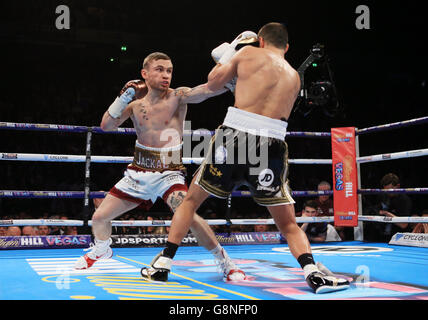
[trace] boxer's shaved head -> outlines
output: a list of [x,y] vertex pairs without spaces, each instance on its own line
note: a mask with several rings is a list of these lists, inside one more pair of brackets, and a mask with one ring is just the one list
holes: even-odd
[[289,40],[287,28],[281,23],[272,22],[263,26],[258,33],[258,37],[264,38],[264,41],[272,45],[277,48],[282,49],[286,49]]
[[143,64],[143,69],[147,69],[149,66],[153,61],[162,60],[167,60],[171,61],[171,58],[167,55],[161,52],[156,52],[152,53],[145,58]]

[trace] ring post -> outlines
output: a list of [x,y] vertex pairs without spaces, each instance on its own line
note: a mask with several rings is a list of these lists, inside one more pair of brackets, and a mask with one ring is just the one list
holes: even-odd
[[83,229],[85,233],[91,234],[90,229],[88,223],[90,212],[89,199],[90,201],[90,175],[91,153],[91,148],[92,134],[93,128],[88,128],[87,132],[86,145],[86,150],[85,171],[84,194],[84,201],[83,212],[82,214],[84,223],[83,225]]
[[230,218],[231,218],[231,210],[232,194],[229,194],[228,198],[227,199],[227,206],[225,218],[226,218],[226,222],[228,237],[230,236],[231,232],[231,228],[232,222]]
[[[358,193],[358,226],[354,228],[354,240],[361,241],[365,240],[364,239],[364,234],[363,223],[360,219],[360,218],[363,214],[362,205],[362,195]],[[359,162],[357,160],[357,184],[358,190],[361,190],[361,166]],[[356,158],[358,159],[360,156],[359,136],[357,135],[356,134],[355,138]],[[358,131],[357,127],[356,129],[356,133]]]

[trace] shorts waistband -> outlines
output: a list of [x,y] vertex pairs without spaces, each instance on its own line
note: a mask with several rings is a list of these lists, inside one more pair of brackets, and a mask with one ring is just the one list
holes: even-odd
[[137,140],[135,146],[138,148],[143,149],[148,151],[161,152],[177,151],[182,149],[183,147],[183,143],[180,144],[176,146],[171,147],[161,148],[150,147],[140,144]]
[[253,113],[242,110],[235,107],[229,107],[223,125],[228,126],[228,127],[259,136],[263,136],[277,139],[281,140],[285,140],[288,124],[287,122],[281,120],[273,119],[268,117]]
[[185,170],[182,161],[182,144],[173,147],[163,148],[154,148],[141,145],[137,140],[134,155],[134,160],[130,167],[132,169],[138,169],[144,171],[154,171],[161,172],[167,170],[177,170],[181,171]]

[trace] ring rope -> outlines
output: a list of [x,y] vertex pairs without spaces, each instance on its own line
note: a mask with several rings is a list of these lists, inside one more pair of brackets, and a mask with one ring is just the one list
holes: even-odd
[[[71,132],[83,133],[87,132],[88,128],[89,127],[83,126],[52,124],[15,123],[11,122],[0,122],[0,130],[13,130],[36,131],[48,131]],[[428,116],[394,123],[375,126],[356,130],[356,135],[361,135],[374,132],[389,130],[428,123]],[[331,133],[327,132],[287,132],[287,135],[296,137],[331,138]],[[114,131],[105,131],[98,127],[92,127],[93,133],[110,134],[135,134],[135,129],[131,128],[119,128]],[[212,135],[215,131],[203,130],[197,130],[193,132],[193,134],[208,135]],[[188,131],[185,131],[185,135],[192,134]]]
[[[0,152],[1,155],[0,160],[13,161],[25,161],[48,162],[86,162],[87,157],[83,155],[73,155],[51,154],[38,154],[16,153],[6,153]],[[98,163],[131,163],[134,158],[127,156],[91,156],[91,162]],[[330,165],[332,164],[332,160],[326,159],[290,159],[287,161],[291,164],[298,164],[307,165],[311,164]],[[201,164],[205,158],[190,158],[182,157],[183,164]]]
[[[79,199],[84,198],[84,191],[39,191],[17,190],[0,190],[0,198],[13,198],[44,199],[55,199],[60,198]],[[332,195],[334,191],[292,191],[292,197],[305,197],[309,196],[313,197],[325,195]],[[240,191],[232,191],[232,197],[251,197],[251,192],[246,190]],[[89,198],[93,199],[96,198],[104,198],[107,193],[100,191],[96,192],[89,192]]]
[[[12,153],[0,152],[1,156],[0,160],[13,161],[26,161],[49,162],[86,162],[87,157],[83,155],[44,154],[16,153]],[[428,156],[428,149],[418,149],[420,150],[415,150],[400,152],[358,157],[356,162],[361,164],[393,160]],[[133,161],[133,157],[125,156],[91,156],[91,162],[98,163],[130,163]],[[316,164],[321,165],[332,165],[332,159],[288,159],[289,164],[310,165]],[[183,164],[201,164],[204,158],[189,158],[183,157]]]
[[[42,225],[51,226],[74,226],[79,227],[84,226],[84,221],[78,220],[43,219],[18,219],[14,220],[0,220],[0,226],[38,226]],[[428,223],[428,217],[395,217],[393,218],[381,216],[364,216],[359,216],[359,221],[364,221],[386,223]],[[121,220],[113,220],[110,225],[117,227],[136,227],[171,226],[171,220],[131,220],[127,221]],[[212,219],[206,220],[209,225],[228,225],[230,222],[235,225],[274,225],[275,223],[273,219],[233,219],[229,220],[223,219]],[[328,216],[326,217],[296,217],[296,223],[330,223],[334,222],[334,216]],[[88,225],[92,226],[92,221],[88,220]]]
[[[45,199],[55,199],[59,198],[80,199],[85,197],[85,193],[81,191],[40,191],[18,190],[0,190],[0,198],[14,198]],[[428,188],[403,188],[401,189],[359,189],[357,192],[362,195],[389,194],[428,194]],[[327,190],[325,191],[292,191],[292,197],[315,197],[329,195],[333,195],[333,190]],[[240,190],[232,192],[232,197],[251,197],[251,191]],[[95,192],[89,192],[89,199],[101,198],[105,197],[106,193],[102,191]]]
[[378,162],[383,161],[400,159],[411,158],[426,156],[428,155],[428,149],[418,149],[420,150],[416,150],[401,152],[386,154],[367,156],[357,158],[357,162],[360,163]]
[[379,222],[384,223],[428,223],[428,217],[395,217],[375,216],[366,216],[362,215],[364,216],[358,216],[359,221]]
[[[119,128],[113,131],[105,131],[98,127],[91,127],[70,125],[50,124],[43,124],[21,123],[4,122],[0,122],[0,130],[9,130],[32,131],[51,131],[64,132],[85,133],[89,130],[92,130],[93,133],[104,134],[118,134],[135,135],[136,133],[135,128]],[[324,138],[330,138],[332,133],[326,132],[287,132],[286,135],[292,137],[301,137]],[[193,131],[185,130],[182,134],[186,136],[191,135],[214,135],[216,131],[204,130],[199,129]]]
[[358,193],[362,195],[379,194],[428,194],[428,188],[402,188],[398,189],[364,189],[358,190]]
[[356,132],[357,135],[361,135],[369,133],[395,129],[397,128],[401,128],[428,123],[428,117],[424,117],[420,118],[404,121],[388,124],[375,126],[363,129],[357,129]]

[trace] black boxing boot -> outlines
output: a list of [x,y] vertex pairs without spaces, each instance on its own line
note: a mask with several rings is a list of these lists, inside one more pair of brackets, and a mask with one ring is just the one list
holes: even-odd
[[309,265],[305,266],[305,277],[307,284],[313,289],[316,294],[320,294],[338,291],[344,290],[350,288],[350,282],[345,279],[337,277],[330,272],[326,267],[320,264],[316,265]]

